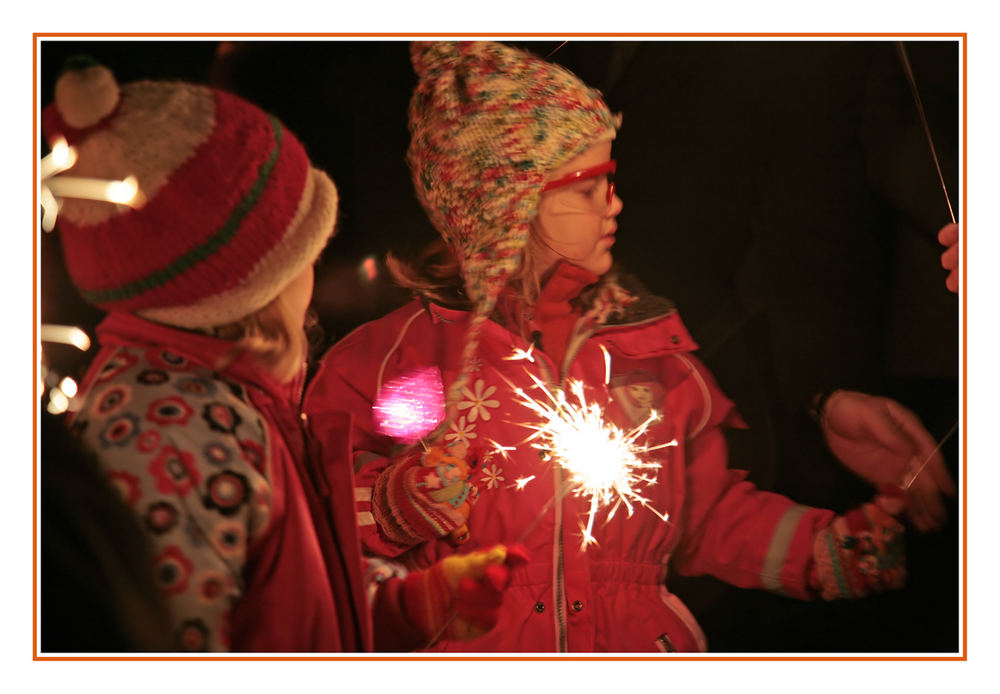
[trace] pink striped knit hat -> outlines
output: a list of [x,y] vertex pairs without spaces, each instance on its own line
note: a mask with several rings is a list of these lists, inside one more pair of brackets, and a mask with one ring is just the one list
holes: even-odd
[[543,186],[549,173],[597,143],[615,138],[621,117],[612,115],[598,91],[590,88],[569,71],[520,50],[494,42],[414,42],[411,47],[411,59],[419,81],[408,111],[412,140],[407,154],[417,195],[429,218],[459,259],[467,295],[474,308],[463,351],[461,373],[449,392],[449,403],[458,399],[474,356],[481,324],[490,316],[508,280],[522,262],[531,223],[536,216]]
[[58,220],[69,273],[85,299],[103,309],[133,312],[156,321],[185,328],[205,328],[234,322],[264,307],[315,260],[334,231],[338,193],[328,176],[312,167],[300,142],[275,119],[242,99],[216,89],[178,82],[140,81],[119,87],[108,68],[92,64],[67,71],[56,84],[55,101],[43,111],[43,129],[50,143],[60,135],[77,148],[78,160],[66,175],[110,179],[136,178],[145,203],[137,210],[105,202],[65,199]]

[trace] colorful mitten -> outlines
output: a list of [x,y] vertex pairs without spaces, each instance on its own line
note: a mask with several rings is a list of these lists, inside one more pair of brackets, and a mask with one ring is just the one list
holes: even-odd
[[417,449],[398,461],[379,476],[375,482],[372,495],[373,512],[380,528],[390,539],[401,544],[412,545],[447,535],[454,544],[464,543],[469,537],[466,521],[473,505],[478,499],[476,487],[469,482],[470,467],[462,458],[451,455],[442,447],[435,445],[426,450]]
[[447,557],[427,570],[410,573],[406,578],[402,587],[404,608],[410,622],[426,634],[430,644],[439,640],[470,640],[486,634],[496,624],[504,592],[510,581],[510,570],[527,562],[527,553],[519,546],[497,545],[489,549]]
[[843,598],[861,598],[871,593],[900,588],[905,580],[905,557],[903,541],[903,526],[894,518],[906,510],[905,493],[896,486],[883,485],[873,501],[834,519],[832,523],[818,534],[814,542],[815,576],[822,599],[829,600]]

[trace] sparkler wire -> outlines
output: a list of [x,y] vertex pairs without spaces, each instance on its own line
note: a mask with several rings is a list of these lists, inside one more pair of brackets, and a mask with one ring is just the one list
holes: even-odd
[[922,473],[924,469],[933,457],[951,437],[956,432],[958,425],[957,419],[948,432],[939,442],[919,467],[917,470],[903,486],[903,490],[908,490],[918,476]]
[[902,41],[896,41],[897,51],[909,84],[932,156],[943,191],[952,223],[957,223],[948,192],[941,169],[938,158],[917,86],[912,70],[906,49]]

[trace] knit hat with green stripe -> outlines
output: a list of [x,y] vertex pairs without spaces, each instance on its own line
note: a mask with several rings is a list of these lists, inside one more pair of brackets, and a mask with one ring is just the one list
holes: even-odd
[[568,70],[515,48],[492,42],[415,42],[411,48],[411,59],[419,81],[410,103],[409,120],[412,138],[407,154],[417,195],[433,224],[460,260],[466,293],[474,308],[463,351],[461,372],[449,391],[449,403],[457,399],[472,364],[481,325],[493,311],[501,291],[522,262],[532,220],[536,217],[541,194],[547,176],[555,169],[599,142],[614,139],[621,118],[612,114],[600,95]]
[[301,143],[274,118],[236,96],[212,88],[177,82],[144,81],[118,86],[108,68],[91,64],[67,71],[56,84],[55,101],[43,111],[42,127],[50,144],[61,136],[77,149],[79,159],[66,175],[114,180],[135,176],[144,202],[136,209],[107,202],[66,198],[57,221],[71,278],[86,299],[102,309],[132,312],[162,323],[188,328],[205,328],[234,322],[264,307],[316,259],[334,230],[338,196],[331,179],[311,165]]

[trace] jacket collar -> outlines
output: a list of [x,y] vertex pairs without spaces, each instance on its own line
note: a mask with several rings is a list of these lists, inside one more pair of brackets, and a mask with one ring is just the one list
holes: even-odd
[[[633,298],[626,303],[623,312],[610,314],[607,321],[596,330],[594,335],[603,342],[613,345],[620,352],[632,358],[649,358],[675,352],[690,352],[698,350],[698,346],[684,325],[674,305],[670,300],[651,293],[633,275],[609,273],[600,278],[597,288],[606,287],[618,290]],[[466,309],[449,308],[427,300],[421,300],[433,323],[466,323],[470,314]],[[588,286],[583,293],[582,299],[596,287],[592,284]],[[563,268],[580,268],[565,263],[556,272],[564,272]],[[585,303],[584,312],[590,307]]]
[[[137,346],[167,349],[214,370],[214,365],[233,348],[233,343],[198,332],[183,330],[147,320],[132,314],[121,312],[111,312],[96,328],[101,346]],[[251,356],[243,354],[228,365],[220,375],[259,388],[277,400],[294,400],[301,387],[305,374],[305,369],[289,383],[282,384],[258,366]]]

